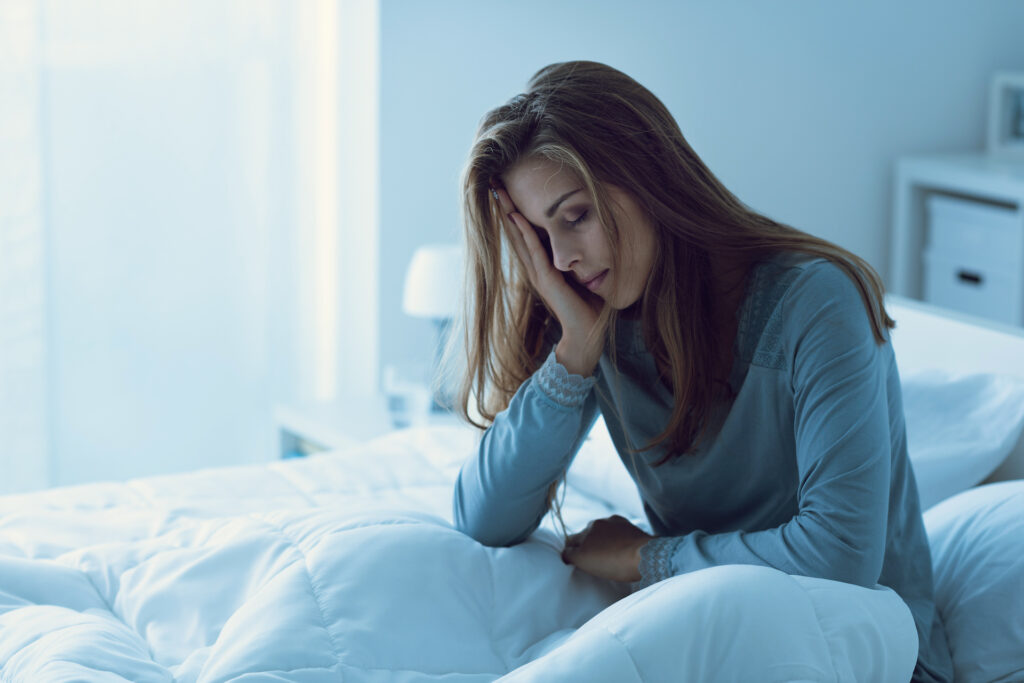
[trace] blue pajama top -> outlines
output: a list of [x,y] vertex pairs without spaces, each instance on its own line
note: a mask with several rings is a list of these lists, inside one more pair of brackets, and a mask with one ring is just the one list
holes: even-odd
[[620,319],[616,331],[617,364],[614,368],[606,352],[592,378],[569,375],[550,352],[543,366],[520,387],[507,408],[482,435],[477,451],[462,467],[454,492],[455,526],[486,545],[503,546],[522,542],[537,528],[544,514],[547,489],[567,469],[600,410],[623,463],[637,486],[655,538],[643,549],[640,569],[644,585],[678,574],[723,564],[765,565],[790,574],[825,578],[864,586],[885,585],[898,593],[913,613],[921,645],[914,681],[951,681],[952,665],[945,634],[934,603],[930,554],[915,480],[908,456],[899,378],[891,343],[877,344],[857,285],[829,260],[782,255],[753,267],[739,311],[730,383],[734,398],[719,403],[714,427],[695,452],[654,467],[666,454],[662,446],[635,453],[664,430],[674,402],[643,342],[640,320]]

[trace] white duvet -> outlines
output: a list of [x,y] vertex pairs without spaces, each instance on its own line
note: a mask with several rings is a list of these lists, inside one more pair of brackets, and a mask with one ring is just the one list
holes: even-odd
[[[626,586],[594,579],[561,563],[559,536],[548,527],[514,548],[486,548],[452,529],[449,518],[452,483],[460,463],[472,449],[472,433],[453,427],[396,433],[348,452],[255,466],[62,489],[0,499],[0,681],[490,681],[503,677],[510,681],[908,681],[915,664],[918,643],[910,612],[894,592],[788,575],[764,567],[726,566],[683,575],[630,595]],[[606,501],[571,488],[565,502],[565,521],[574,528],[617,511]]]

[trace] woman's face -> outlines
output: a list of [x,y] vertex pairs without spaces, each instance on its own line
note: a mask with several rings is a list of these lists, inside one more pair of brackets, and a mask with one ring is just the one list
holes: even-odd
[[535,228],[540,238],[549,248],[554,266],[618,310],[627,308],[639,300],[642,295],[654,260],[656,240],[650,221],[628,192],[611,185],[604,186],[611,199],[614,218],[619,230],[619,268],[613,268],[613,249],[598,218],[594,203],[582,183],[573,172],[545,158],[531,157],[516,164],[502,176],[505,188],[517,209]]

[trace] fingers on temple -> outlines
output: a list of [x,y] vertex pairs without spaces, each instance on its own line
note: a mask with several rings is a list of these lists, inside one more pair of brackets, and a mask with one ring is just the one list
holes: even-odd
[[507,192],[503,189],[492,188],[492,190],[502,213],[502,225],[506,227],[508,237],[516,254],[527,269],[530,280],[535,279],[539,269],[549,262],[548,254],[537,232],[522,214],[518,213]]
[[514,232],[522,234],[531,234],[533,230],[528,230],[525,228],[530,227],[525,218],[517,210],[506,191],[502,189],[494,190],[495,195],[498,199],[499,207],[503,215],[503,220],[514,228]]
[[513,223],[511,219],[507,219],[506,225],[507,235],[510,242],[519,259],[528,269],[532,271],[532,261],[529,247],[525,241],[520,229]]
[[492,193],[496,200],[503,215],[508,216],[509,213],[515,210],[515,207],[506,191],[504,189],[492,188]]
[[492,188],[491,192],[495,198],[501,215],[500,219],[502,223],[508,229],[509,237],[517,248],[521,245],[526,246],[523,241],[521,230],[513,216],[515,208],[507,194],[503,189]]
[[547,254],[536,233],[520,214],[515,213],[508,216],[507,230],[509,239],[532,279],[538,274],[539,270],[547,261]]
[[509,217],[513,221],[525,244],[529,251],[531,257],[539,268],[550,263],[550,258],[548,252],[543,243],[541,238],[543,229],[537,228],[530,224],[522,214],[518,213],[509,214]]

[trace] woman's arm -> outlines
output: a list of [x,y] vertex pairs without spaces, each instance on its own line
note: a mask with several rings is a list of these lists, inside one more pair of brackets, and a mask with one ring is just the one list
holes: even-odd
[[505,189],[493,189],[493,195],[506,219],[503,223],[507,237],[527,277],[558,322],[559,338],[547,340],[552,349],[542,367],[518,389],[507,409],[501,412],[483,435],[476,454],[463,467],[456,482],[453,515],[456,527],[486,545],[503,546],[520,542],[536,529],[547,508],[548,489],[565,471],[597,416],[597,407],[592,388],[596,380],[593,376],[603,348],[604,334],[597,330],[599,305],[594,301],[586,301],[569,285],[565,274],[556,269],[532,225],[519,213]]
[[[891,440],[887,380],[892,356],[888,345],[879,346],[874,339],[862,300],[850,278],[830,264],[812,264],[795,282],[782,301],[782,337],[790,362],[797,469],[797,515],[777,528],[761,531],[708,534],[698,530],[685,536],[654,539],[641,552],[641,572],[645,583],[710,566],[733,563],[767,565],[788,573],[832,579],[867,586],[876,584],[881,573],[887,529],[891,464]],[[757,434],[757,425],[749,425],[752,434]]]
[[[638,572],[643,586],[679,574],[722,564],[769,565],[791,574],[821,577],[867,586],[877,584],[881,572],[887,531],[891,461],[890,421],[886,385],[892,357],[889,347],[876,344],[860,296],[847,276],[833,267],[824,264],[809,266],[783,300],[782,340],[788,352],[798,476],[796,516],[777,528],[751,532],[741,531],[711,534],[699,530],[682,536],[648,539],[629,524],[596,524],[579,537],[566,558],[590,573],[625,581],[632,563],[639,561]],[[748,425],[752,438],[771,439],[755,425]]]
[[462,467],[455,485],[453,515],[456,528],[486,545],[507,546],[523,541],[537,528],[545,513],[548,489],[566,470],[597,417],[597,405],[593,390],[597,378],[572,375],[556,360],[553,350],[540,369],[520,387],[506,410],[497,415],[494,422],[483,434],[476,452]]

